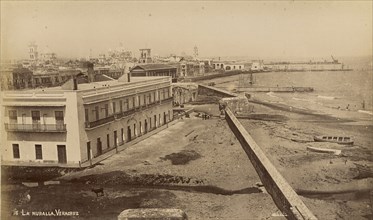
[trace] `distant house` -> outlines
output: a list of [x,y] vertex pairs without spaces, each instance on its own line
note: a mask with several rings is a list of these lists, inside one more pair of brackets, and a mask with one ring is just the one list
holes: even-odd
[[52,69],[50,70],[45,70],[35,71],[33,74],[33,81],[32,88],[43,87],[47,87],[58,86],[62,84],[74,76],[82,72],[80,70],[72,69],[56,70]]
[[255,60],[254,62],[253,60],[250,70],[253,71],[263,71],[264,67],[263,62],[263,60]]
[[186,76],[197,76],[205,73],[205,62],[195,61],[182,61],[180,65],[181,65],[180,71],[180,75],[185,77]]
[[194,83],[173,83],[172,86],[173,95],[175,104],[184,104],[189,102],[196,101],[198,93],[198,85]]
[[177,67],[165,64],[145,64],[143,65],[138,65],[132,68],[130,72],[131,77],[151,76],[171,76],[173,82],[176,82],[178,77],[177,72]]
[[108,67],[94,67],[94,71],[96,75],[105,75],[113,79],[117,79],[121,77],[124,73],[124,69],[115,69]]
[[0,70],[0,74],[1,90],[15,90],[19,89],[32,88],[33,72],[30,70],[26,68],[9,68],[7,69],[2,69]]
[[244,68],[244,64],[237,63],[228,61],[225,61],[221,62],[215,62],[212,64],[213,68],[213,69],[217,70],[222,69],[227,71],[234,70],[243,70]]

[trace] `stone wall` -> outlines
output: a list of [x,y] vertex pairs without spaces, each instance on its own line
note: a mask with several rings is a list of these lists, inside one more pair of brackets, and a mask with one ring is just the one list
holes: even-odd
[[223,98],[228,97],[235,97],[238,95],[224,90],[222,89],[217,88],[210,86],[203,85],[199,84],[198,87],[198,95],[214,96]]
[[231,129],[241,144],[259,176],[266,189],[280,210],[285,214],[288,219],[317,219],[309,209],[308,209],[300,198],[277,170],[264,153],[234,115],[230,109],[226,107],[226,120]]

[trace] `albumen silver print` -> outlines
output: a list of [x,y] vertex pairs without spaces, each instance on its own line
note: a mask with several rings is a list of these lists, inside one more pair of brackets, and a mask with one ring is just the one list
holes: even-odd
[[1,219],[175,219],[219,219],[236,220],[261,219],[372,219],[373,183],[373,116],[372,1],[75,1],[1,1],[0,131],[1,159]]

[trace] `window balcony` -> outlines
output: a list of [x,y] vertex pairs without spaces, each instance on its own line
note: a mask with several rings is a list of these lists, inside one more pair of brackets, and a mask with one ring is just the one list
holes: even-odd
[[163,100],[160,101],[162,102],[166,102],[173,101],[173,97],[172,96]]
[[121,119],[119,118],[125,117],[134,113],[135,111],[135,109],[131,109],[123,112],[117,113],[116,112],[115,117],[117,119]]
[[139,106],[136,107],[125,111],[124,112],[116,113],[105,118],[100,119],[95,121],[89,122],[85,122],[85,128],[89,128],[88,129],[97,127],[98,126],[108,123],[109,123],[118,119],[128,116],[137,112],[140,112],[160,104],[165,103],[171,101],[173,101],[173,97],[169,97],[169,98],[159,101],[156,101],[145,105]]
[[66,132],[66,124],[11,124],[5,123],[5,127],[6,131],[13,132]]
[[114,121],[115,119],[114,115],[110,115],[110,116],[95,121],[89,122],[85,122],[85,127],[88,128],[93,128],[110,122]]

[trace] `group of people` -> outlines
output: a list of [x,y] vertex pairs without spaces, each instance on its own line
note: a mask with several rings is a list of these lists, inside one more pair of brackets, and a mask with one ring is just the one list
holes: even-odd
[[205,113],[203,113],[202,116],[202,120],[206,120],[210,118],[210,115],[209,115]]
[[[363,100],[361,104],[362,109],[365,109],[365,100]],[[349,111],[351,106],[349,105],[351,104],[347,104],[346,108],[344,109],[348,111]],[[337,108],[337,109],[342,110],[343,110],[343,107],[342,109],[339,105]],[[353,107],[357,108],[357,105],[356,105]]]

